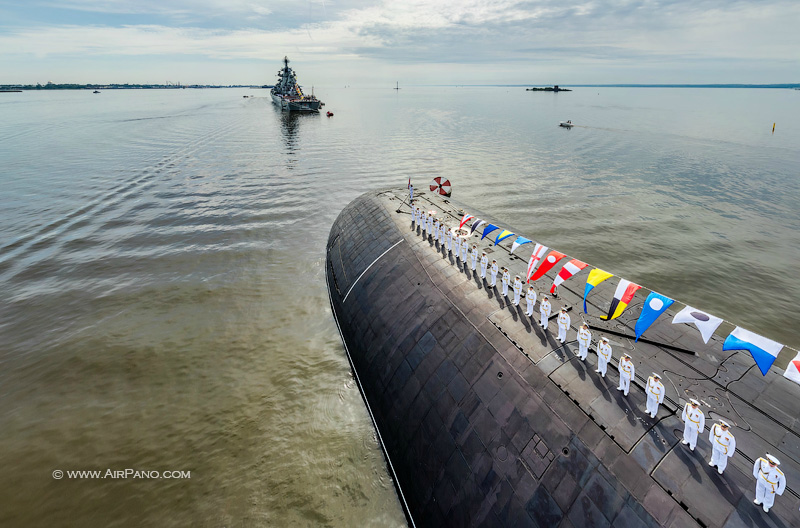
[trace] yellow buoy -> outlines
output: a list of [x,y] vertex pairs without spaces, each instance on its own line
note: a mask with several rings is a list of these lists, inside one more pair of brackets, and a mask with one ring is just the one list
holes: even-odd
[[773,123],[773,127],[772,132],[774,135],[775,127],[776,123]]

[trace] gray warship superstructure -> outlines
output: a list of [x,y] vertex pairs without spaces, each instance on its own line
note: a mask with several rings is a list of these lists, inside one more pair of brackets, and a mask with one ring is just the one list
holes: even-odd
[[[621,317],[609,322],[587,316],[594,338],[609,336],[615,357],[605,379],[596,374],[595,345],[585,362],[577,359],[576,328],[581,322],[585,275],[560,285],[552,319],[563,304],[571,308],[572,322],[566,345],[556,341],[554,320],[545,332],[535,321],[511,303],[473,271],[412,225],[406,189],[368,192],[347,205],[333,224],[327,245],[326,275],[333,314],[411,526],[670,527],[800,527],[800,386],[782,377],[777,367],[763,377],[747,351],[722,351],[722,326],[707,344],[684,325],[670,324],[676,311],[671,308],[635,343],[632,332],[645,295],[639,294]],[[738,446],[723,475],[708,465],[712,448],[706,427],[693,452],[682,444],[681,409],[690,398],[698,399],[709,423],[722,418],[731,424]],[[768,514],[754,503],[753,462],[767,453],[778,457],[788,485]],[[465,211],[498,225],[489,215],[430,193],[415,193],[415,202],[455,227]],[[524,277],[527,261],[469,231],[464,233],[494,260]],[[645,384],[652,371],[662,375],[667,395],[654,419],[645,412]],[[617,362],[623,352],[631,354],[637,371],[627,398],[617,390]],[[614,292],[612,280],[595,287],[588,300],[589,314],[606,313]],[[558,265],[536,284],[551,285]]]
[[292,69],[288,66],[289,62],[288,57],[284,57],[284,67],[278,71],[278,80],[270,92],[273,102],[283,110],[303,112],[318,112],[322,104],[314,95],[305,95],[297,81],[296,75]]

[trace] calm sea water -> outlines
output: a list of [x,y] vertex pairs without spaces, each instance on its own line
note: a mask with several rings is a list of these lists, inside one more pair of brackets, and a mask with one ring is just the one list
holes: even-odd
[[[800,242],[800,92],[783,90],[580,88],[569,94],[531,93],[519,88],[406,87],[401,90],[316,89],[335,116],[280,114],[262,90],[126,91],[0,94],[0,505],[0,524],[22,526],[318,526],[399,526],[405,522],[330,313],[323,273],[325,244],[331,223],[345,204],[365,190],[414,182],[419,188],[439,174],[452,180],[455,197],[493,214],[533,239],[797,348]],[[53,470],[190,470],[190,479],[53,479]],[[578,125],[570,131],[555,126],[567,118]]]

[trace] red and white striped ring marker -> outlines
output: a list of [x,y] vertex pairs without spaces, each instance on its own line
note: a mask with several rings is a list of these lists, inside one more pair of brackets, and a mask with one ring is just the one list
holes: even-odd
[[430,190],[439,194],[443,196],[449,197],[451,194],[451,184],[449,180],[445,178],[439,177],[435,177],[430,184]]

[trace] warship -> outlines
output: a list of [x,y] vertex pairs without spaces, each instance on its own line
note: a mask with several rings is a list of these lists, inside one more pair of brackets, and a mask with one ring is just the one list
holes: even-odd
[[297,81],[296,74],[289,66],[289,61],[285,55],[284,62],[284,67],[277,72],[278,80],[270,92],[273,102],[283,110],[305,112],[318,112],[323,103],[313,95],[305,95]]
[[[670,323],[677,310],[671,307],[635,342],[633,330],[645,296],[640,293],[621,316],[608,322],[592,315],[608,311],[616,280],[598,284],[587,299],[588,316],[582,314],[585,274],[559,285],[552,320],[564,304],[573,319],[565,345],[555,339],[555,320],[545,329],[538,325],[538,303],[532,319],[500,293],[500,282],[496,288],[413,224],[406,188],[367,192],[346,206],[332,225],[326,249],[326,278],[333,316],[410,526],[669,527],[800,527],[800,386],[782,376],[783,369],[773,368],[763,376],[747,351],[723,350],[723,338],[733,326],[725,321],[705,344],[693,327]],[[684,427],[680,413],[691,398],[699,401],[709,426],[720,419],[730,424],[737,446],[723,475],[708,464],[713,451],[707,426],[693,451],[681,443]],[[754,463],[766,453],[779,459],[787,485],[768,513],[755,503]],[[466,212],[499,226],[492,216],[448,198],[426,192],[414,194],[414,203],[456,228]],[[467,223],[460,236],[524,279],[528,261],[470,231]],[[654,372],[661,375],[666,395],[654,418],[645,411],[647,378]],[[636,368],[628,396],[617,390],[617,362],[624,353],[631,355]],[[612,367],[604,378],[597,373],[596,339],[607,336],[613,349]],[[592,329],[593,341],[587,360],[577,358],[576,328],[584,318]],[[561,266],[556,266],[535,284],[540,298]],[[787,365],[786,355],[796,353],[785,347],[776,364]]]

